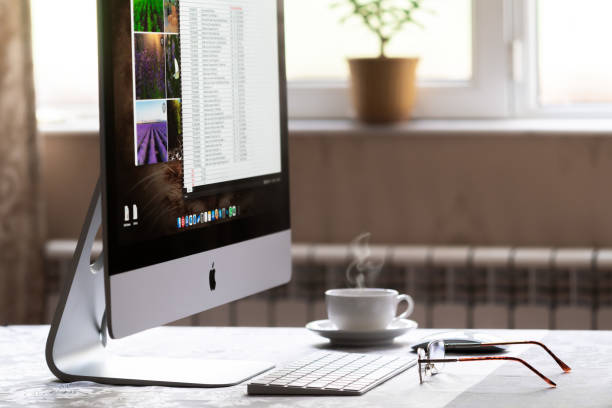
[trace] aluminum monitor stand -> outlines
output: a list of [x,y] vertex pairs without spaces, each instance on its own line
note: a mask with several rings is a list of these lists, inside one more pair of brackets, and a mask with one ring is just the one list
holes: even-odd
[[102,216],[101,207],[101,188],[98,182],[76,250],[68,278],[59,302],[51,327],[46,346],[46,360],[49,368],[56,377],[64,382],[89,381],[106,384],[127,385],[153,385],[183,387],[221,387],[235,385],[245,381],[274,367],[270,362],[210,360],[133,357],[123,357],[113,354],[106,348],[107,338],[105,315],[104,270],[104,257],[100,256],[94,264],[90,265],[92,246],[97,232],[101,225]]

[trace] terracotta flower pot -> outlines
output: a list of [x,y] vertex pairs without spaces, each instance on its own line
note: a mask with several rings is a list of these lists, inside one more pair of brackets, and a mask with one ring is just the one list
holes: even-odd
[[416,70],[419,62],[419,58],[360,58],[358,59],[349,59],[351,78],[353,103],[359,119],[366,122],[394,122],[409,119],[412,113],[416,94]]

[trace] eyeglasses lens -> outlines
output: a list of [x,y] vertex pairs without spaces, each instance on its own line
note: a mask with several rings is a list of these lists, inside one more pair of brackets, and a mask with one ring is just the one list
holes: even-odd
[[[443,340],[439,340],[429,343],[427,350],[427,355],[428,359],[435,360],[441,360],[445,358],[445,346]],[[439,373],[444,367],[444,363],[433,363],[428,366],[431,371],[431,375]]]

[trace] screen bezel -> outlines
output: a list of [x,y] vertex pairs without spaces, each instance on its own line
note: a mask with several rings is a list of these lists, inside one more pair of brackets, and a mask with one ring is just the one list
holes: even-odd
[[[278,59],[281,153],[281,181],[276,185],[268,188],[279,188],[283,203],[278,203],[281,210],[234,220],[230,222],[187,231],[128,245],[119,245],[113,237],[117,237],[121,226],[113,222],[118,206],[109,207],[120,200],[114,181],[113,167],[116,159],[113,154],[116,150],[114,138],[109,132],[113,132],[115,128],[115,81],[113,69],[113,25],[110,1],[98,0],[100,103],[100,127],[102,196],[104,253],[106,277],[181,258],[259,237],[290,229],[289,199],[288,142],[284,32],[283,1],[277,0]],[[125,0],[125,7],[131,7],[131,1]],[[126,94],[132,90],[125,90]]]

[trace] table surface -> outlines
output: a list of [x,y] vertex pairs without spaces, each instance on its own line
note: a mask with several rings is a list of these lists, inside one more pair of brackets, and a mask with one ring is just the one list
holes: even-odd
[[[247,396],[245,384],[222,389],[190,389],[155,387],[106,386],[85,382],[66,384],[57,381],[46,367],[44,349],[48,326],[11,326],[0,328],[0,406],[73,407],[161,407],[200,407],[204,406],[227,407],[361,407],[417,407],[430,408],[453,407],[580,407],[612,407],[612,332],[500,330],[486,331],[506,340],[541,340],[572,368],[571,373],[564,374],[551,358],[537,346],[514,346],[506,354],[522,357],[558,384],[558,388],[551,388],[520,364],[506,361],[447,364],[443,372],[420,386],[416,368],[412,368],[360,397]],[[113,343],[112,348],[126,355],[163,355],[169,357],[186,357],[269,360],[281,365],[317,350],[329,349],[328,341],[304,329],[274,328],[214,328],[162,327]],[[415,330],[397,339],[393,345],[380,348],[356,349],[352,351],[406,355],[410,351],[409,346],[425,336],[441,330]]]

